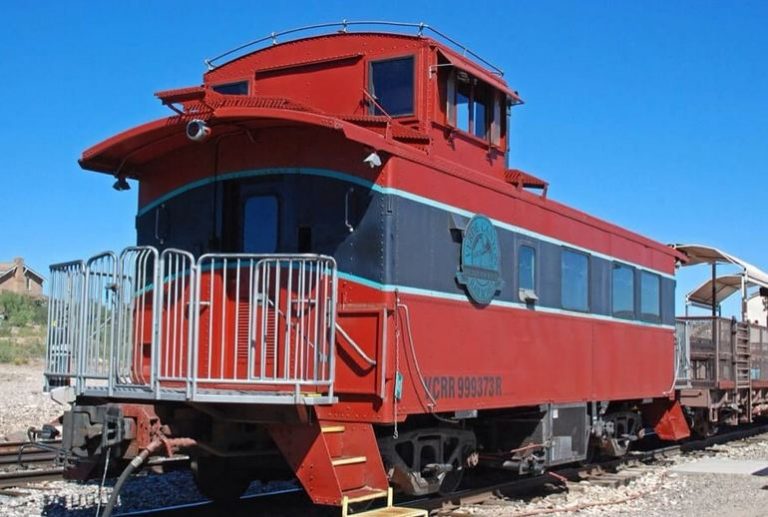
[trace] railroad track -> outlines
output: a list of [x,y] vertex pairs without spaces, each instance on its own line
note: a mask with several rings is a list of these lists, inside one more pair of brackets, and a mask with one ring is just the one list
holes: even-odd
[[[15,487],[22,487],[45,481],[49,481],[62,479],[63,468],[54,466],[54,461],[57,456],[56,452],[35,447],[35,442],[0,442],[0,489]],[[51,440],[39,443],[48,446],[56,447],[60,445],[60,440]],[[35,468],[25,468],[33,464]]]
[[[702,450],[712,446],[768,433],[768,425],[753,425],[748,428],[722,434],[705,439],[633,452],[624,458],[607,460],[585,466],[560,468],[539,476],[523,478],[501,482],[489,482],[482,485],[460,490],[449,495],[399,501],[398,505],[426,509],[435,514],[445,516],[466,516],[462,507],[513,498],[519,498],[542,492],[545,487],[547,492],[571,490],[582,480],[587,480],[592,484],[615,486],[628,483],[670,461],[673,457]],[[300,488],[246,496],[235,506],[228,505],[226,509],[208,501],[126,512],[118,510],[119,515],[169,517],[178,515],[203,516],[221,515],[224,510],[231,517],[242,515],[265,514],[280,517],[300,514],[306,517],[318,515],[329,515],[328,511],[314,507]],[[41,471],[26,471],[15,477],[11,474],[0,474],[0,488],[61,478],[61,468]]]
[[[52,462],[56,458],[57,453],[53,451],[41,449],[34,446],[35,442],[5,442],[0,444],[0,467],[24,464],[22,465]],[[56,447],[60,446],[61,440],[50,441],[40,442],[42,445]]]
[[0,488],[21,487],[45,481],[53,481],[62,479],[63,473],[63,468],[58,467],[47,469],[37,469],[17,470],[9,472],[0,472]]
[[542,488],[546,485],[560,485],[560,490],[566,490],[574,483],[587,480],[591,483],[612,486],[626,484],[650,471],[649,466],[657,465],[685,453],[704,450],[709,447],[758,435],[768,433],[768,424],[755,424],[748,427],[706,438],[647,450],[633,451],[627,456],[578,467],[569,467],[554,469],[540,476],[518,479],[489,486],[464,489],[449,495],[401,502],[401,505],[424,509],[446,516],[466,516],[465,512],[456,512],[463,506],[480,504],[486,501],[520,496]]

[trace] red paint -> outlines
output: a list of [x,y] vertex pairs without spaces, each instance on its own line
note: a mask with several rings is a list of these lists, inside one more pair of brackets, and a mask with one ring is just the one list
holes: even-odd
[[655,432],[660,439],[670,441],[677,441],[685,439],[690,436],[690,431],[680,403],[676,400],[670,401],[659,399],[648,405],[643,405],[643,415],[649,425],[653,426]]
[[[277,45],[249,54],[205,74],[203,86],[157,93],[162,102],[180,104],[187,112],[130,129],[83,152],[82,167],[138,179],[140,208],[185,185],[231,172],[269,168],[317,168],[337,171],[473,213],[482,213],[501,222],[669,274],[683,256],[667,246],[519,187],[520,181],[538,187],[547,185],[530,174],[505,168],[506,130],[496,145],[449,127],[436,65],[447,62],[471,74],[516,102],[520,100],[504,81],[432,39],[397,35],[362,33],[323,36]],[[338,334],[335,387],[340,403],[315,409],[319,419],[349,427],[344,437],[322,435],[319,424],[269,424],[270,434],[315,502],[337,505],[342,494],[363,486],[386,487],[371,424],[403,420],[407,415],[468,409],[503,408],[584,401],[657,399],[646,411],[661,438],[677,440],[688,433],[679,404],[667,402],[673,381],[674,331],[649,326],[495,305],[479,308],[468,302],[417,295],[387,293],[352,282],[340,281],[338,321],[376,365],[367,365]],[[245,379],[247,369],[241,349],[250,345],[237,334],[235,317],[243,309],[230,297],[224,303],[202,306],[197,374]],[[391,120],[370,115],[366,98],[371,61],[413,54],[415,60],[414,115]],[[189,142],[184,133],[185,124],[194,117],[205,120],[212,129],[212,137],[204,143]],[[340,454],[365,454],[369,467],[334,468],[330,460]],[[214,85],[247,80],[249,96],[224,96],[211,90]],[[201,292],[226,293],[221,271],[202,275]],[[151,337],[145,333],[137,345],[143,348],[133,374],[146,379],[150,361],[143,344]],[[255,365],[280,377],[286,345],[278,340],[277,361]],[[373,149],[381,153],[383,167],[370,170],[361,159]],[[403,400],[393,401],[395,371],[404,375]],[[243,390],[276,390],[276,386],[238,385]],[[182,360],[177,374],[185,376],[189,366]],[[168,344],[160,343],[160,354],[169,353]],[[406,320],[403,305],[410,309],[410,323]]]

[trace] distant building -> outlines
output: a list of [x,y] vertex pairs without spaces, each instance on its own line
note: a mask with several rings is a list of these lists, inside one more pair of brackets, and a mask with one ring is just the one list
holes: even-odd
[[27,266],[26,266],[23,258],[17,257],[10,263],[4,263],[0,262],[0,292],[11,292],[33,296],[42,296],[44,277]]
[[748,321],[764,326],[768,323],[768,311],[766,307],[766,298],[757,293],[749,298],[747,303],[748,315]]

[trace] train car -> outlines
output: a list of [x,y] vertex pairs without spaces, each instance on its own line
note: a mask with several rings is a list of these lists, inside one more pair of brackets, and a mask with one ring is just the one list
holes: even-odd
[[[712,272],[707,280],[686,295],[685,315],[677,318],[678,350],[678,381],[679,399],[685,407],[691,428],[697,435],[706,436],[716,433],[721,426],[735,426],[751,422],[768,411],[768,329],[764,312],[768,296],[768,273],[734,255],[710,246],[678,244],[674,247],[687,256],[686,266],[708,265]],[[722,303],[738,297],[740,318],[722,316]],[[719,275],[717,269],[725,266],[737,271]],[[691,312],[694,308],[705,309],[707,313],[695,315]],[[761,309],[750,317],[750,304]]]
[[109,454],[113,465],[183,447],[191,457],[200,490],[217,499],[235,498],[253,480],[295,475],[315,504],[342,505],[386,497],[390,485],[407,495],[454,491],[466,471],[476,466],[505,469],[519,475],[585,459],[593,452],[622,456],[632,441],[651,432],[672,441],[690,434],[675,391],[675,265],[687,258],[682,252],[549,199],[547,182],[509,166],[509,111],[523,100],[504,80],[502,71],[458,43],[423,24],[395,24],[382,32],[346,22],[324,33],[281,42],[299,30],[278,34],[210,60],[201,85],[156,93],[171,115],[127,130],[83,152],[81,167],[113,176],[116,191],[138,182],[137,242],[124,250],[52,266],[47,380],[58,396],[73,402],[63,421],[72,477],[93,477]]

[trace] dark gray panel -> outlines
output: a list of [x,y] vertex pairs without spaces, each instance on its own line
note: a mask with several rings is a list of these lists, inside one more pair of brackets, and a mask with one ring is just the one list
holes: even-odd
[[562,247],[551,243],[539,241],[539,267],[541,274],[539,278],[541,286],[539,296],[539,304],[546,307],[561,308],[561,251]]
[[676,284],[675,280],[663,277],[661,279],[661,301],[662,323],[666,325],[675,325],[675,294]]
[[209,186],[188,191],[183,194],[171,199],[150,211],[137,219],[137,244],[154,246],[162,250],[171,247],[188,250],[197,256],[207,251],[209,247],[209,240],[213,234],[214,217],[212,207],[214,192]]
[[590,258],[590,312],[598,314],[611,315],[611,280],[612,262],[594,256]]
[[459,266],[461,246],[454,220],[449,212],[439,210],[399,197],[394,197],[393,202],[397,222],[394,239],[395,247],[393,256],[394,264],[394,279],[396,284],[459,294],[465,292],[456,282],[456,275]]
[[[239,251],[241,245],[237,233],[239,208],[249,195],[274,194],[279,198],[280,224],[279,252],[296,252],[299,248],[299,226],[311,227],[311,251],[334,256],[343,272],[381,283],[400,285],[454,294],[465,295],[465,289],[455,281],[460,262],[461,236],[468,219],[446,211],[398,196],[381,194],[367,188],[337,179],[312,175],[276,175],[228,181],[192,189],[167,201],[162,209],[152,210],[137,219],[138,244],[187,249],[197,255],[214,250]],[[517,251],[520,245],[531,245],[536,251],[536,284],[537,306],[561,308],[561,246],[497,228],[501,258],[501,272],[504,284],[496,299],[519,303],[517,271]],[[611,315],[611,261],[590,256],[590,311],[597,314]],[[674,324],[674,280],[661,277],[661,301],[662,323]],[[225,229],[220,241],[211,239],[221,222],[214,219],[213,201],[215,194],[226,201],[224,208]],[[162,245],[155,237],[156,210],[160,210],[160,233],[165,237]],[[635,306],[639,308],[640,271],[636,270]]]

